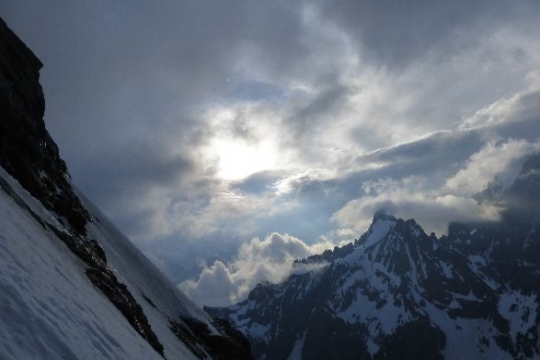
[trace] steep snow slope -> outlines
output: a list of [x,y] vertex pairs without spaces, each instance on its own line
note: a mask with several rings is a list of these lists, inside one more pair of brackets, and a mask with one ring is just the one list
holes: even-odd
[[[160,355],[139,335],[122,315],[101,292],[96,290],[85,274],[85,264],[74,255],[53,232],[46,229],[4,191],[0,192],[0,359],[26,359],[161,359]],[[30,208],[42,218],[57,227],[61,226],[52,214],[44,208],[2,170],[1,176]],[[180,341],[163,337],[166,358],[196,359]],[[160,314],[148,311],[148,316],[153,328],[161,332],[166,323]],[[99,235],[113,230],[104,226],[100,229],[95,225],[91,232]],[[175,292],[174,287],[163,287],[164,292]],[[155,290],[147,289],[151,296],[156,296]],[[147,272],[153,272],[151,268],[143,267]],[[130,274],[131,269],[120,269]],[[136,285],[144,289],[145,283]],[[141,301],[145,310],[149,307]]]
[[174,319],[180,322],[182,318],[193,319],[208,326],[211,333],[217,336],[222,335],[220,330],[215,327],[212,320],[207,313],[193,303],[182,293],[122,234],[95,208],[83,200],[85,207],[90,210],[97,220],[87,226],[88,232],[104,249],[107,255],[108,262],[121,282],[126,284],[144,310],[144,313],[148,316],[153,329],[165,348],[167,358],[176,358],[167,356],[167,348],[173,354],[185,354],[185,347],[171,331],[168,319]]
[[[0,359],[151,359],[163,359],[134,329],[122,314],[99,289],[94,286],[85,273],[87,265],[73,254],[58,236],[43,223],[47,223],[60,230],[64,227],[56,214],[46,209],[0,167],[0,285]],[[99,212],[85,203],[95,219],[88,227],[88,234],[102,244],[107,255],[108,262],[120,282],[126,284],[131,293],[142,307],[152,328],[164,348],[164,356],[168,359],[199,359],[193,353],[191,347],[175,335],[170,327],[169,319],[174,319],[181,324],[185,318],[206,325],[215,337],[223,337],[223,331],[216,328],[212,319],[183,295]],[[200,344],[199,355],[205,352],[205,344]]]

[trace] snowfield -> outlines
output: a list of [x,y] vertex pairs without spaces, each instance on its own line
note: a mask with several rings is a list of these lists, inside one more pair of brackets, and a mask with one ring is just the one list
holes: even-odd
[[[142,359],[146,360],[163,359],[134,329],[115,306],[91,283],[85,273],[86,265],[70,251],[52,231],[46,229],[31,214],[4,191],[0,189],[0,360],[45,359],[105,359]],[[89,237],[96,239],[105,249],[109,265],[114,271],[119,281],[125,284],[142,307],[154,331],[165,348],[164,354],[167,359],[197,359],[185,345],[169,329],[168,318],[189,317],[204,322],[214,331],[207,315],[195,306],[182,294],[116,229],[98,212],[86,203],[95,220],[88,227]],[[0,167],[0,177],[36,215],[59,230],[62,226],[55,215],[47,210]]]

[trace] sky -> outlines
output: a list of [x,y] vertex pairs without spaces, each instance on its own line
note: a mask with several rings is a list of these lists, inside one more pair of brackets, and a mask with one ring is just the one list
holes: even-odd
[[90,0],[70,1],[0,0],[0,15],[43,62],[41,79],[46,99],[45,124],[58,145],[78,189],[99,206],[128,237],[198,304],[221,306],[241,301],[258,281],[279,282],[292,272],[291,261],[358,238],[370,225],[374,211],[382,208],[401,218],[414,218],[427,232],[444,233],[449,221],[496,220],[501,208],[472,199],[490,184],[509,186],[527,155],[540,149],[540,3],[536,0],[502,1],[393,1],[347,0],[323,1]]

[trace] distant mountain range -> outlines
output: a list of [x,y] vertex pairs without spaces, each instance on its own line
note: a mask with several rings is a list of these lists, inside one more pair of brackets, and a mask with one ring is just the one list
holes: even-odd
[[246,301],[224,308],[206,308],[211,314],[228,319],[250,339],[256,359],[525,359],[540,358],[539,324],[540,320],[540,155],[529,157],[512,186],[503,192],[493,186],[477,196],[478,201],[495,201],[505,208],[498,222],[450,223],[447,236],[427,235],[416,221],[399,219],[383,211],[376,212],[368,231],[352,244],[295,262],[299,266],[312,263],[327,264],[317,270],[291,276],[281,284],[258,284]]

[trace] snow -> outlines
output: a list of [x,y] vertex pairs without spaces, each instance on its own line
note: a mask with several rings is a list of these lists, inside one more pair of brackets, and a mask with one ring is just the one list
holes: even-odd
[[346,293],[349,289],[350,288],[355,285],[361,281],[366,279],[366,273],[363,268],[358,269],[352,273],[348,272],[343,275],[342,278],[346,279],[345,280],[343,284],[338,288],[336,289],[336,293]]
[[254,322],[252,322],[240,328],[240,331],[247,335],[248,335],[252,338],[261,340],[267,342],[269,337],[270,327],[269,325],[264,325]]
[[467,295],[464,295],[456,293],[451,293],[453,294],[453,298],[457,300],[472,301],[479,301],[479,299],[473,294],[472,289],[471,289]]
[[448,263],[444,261],[439,261],[439,263],[444,274],[446,278],[451,279],[453,279],[454,278],[452,270],[452,266]]
[[536,295],[525,295],[518,291],[509,293],[501,294],[499,298],[498,307],[498,311],[505,319],[509,321],[510,329],[509,333],[515,345],[518,333],[525,335],[535,326],[536,315],[538,310],[538,304],[536,301]]
[[302,360],[302,351],[305,339],[306,333],[305,335],[305,331],[302,336],[296,341],[291,352],[291,353],[287,359],[288,360]]
[[[374,355],[379,351],[381,339],[386,335],[392,333],[402,324],[414,320],[414,315],[401,306],[394,304],[391,300],[386,303],[384,298],[394,284],[394,280],[387,276],[391,275],[384,272],[384,267],[379,267],[367,261],[360,261],[364,269],[345,275],[351,277],[336,291],[352,290],[357,282],[369,274],[369,282],[371,289],[378,292],[379,296],[372,301],[360,291],[357,291],[355,299],[347,309],[338,313],[339,317],[349,323],[362,323],[368,325],[369,335],[365,340],[369,354]],[[413,284],[411,294],[416,304],[422,302],[426,304],[420,313],[429,314],[433,326],[440,328],[446,335],[446,345],[444,351],[445,358],[452,359],[511,359],[511,355],[503,351],[493,339],[498,335],[496,328],[490,320],[480,319],[451,318],[444,309],[438,308],[422,297],[417,284]],[[538,311],[532,296],[528,298],[521,296],[518,301],[512,297],[512,303],[518,302],[520,306],[512,314],[514,323],[510,328],[517,332],[524,332],[529,326],[534,324],[534,315]],[[468,295],[454,294],[454,299],[450,302],[449,307],[455,309],[461,308],[459,300],[477,300],[471,291]],[[481,263],[484,258],[473,258],[474,262]],[[520,319],[528,320],[522,323]],[[531,313],[529,317],[523,316]]]
[[[356,293],[355,299],[348,308],[336,314],[338,317],[351,324],[360,323],[368,325],[370,335],[367,341],[367,348],[372,356],[380,349],[379,340],[386,335],[390,334],[399,326],[404,323],[413,319],[412,315],[405,309],[401,306],[397,306],[391,301],[387,301],[384,298],[388,292],[388,285],[383,282],[378,276],[373,276],[370,280],[370,284],[379,291],[378,301],[372,301],[364,294],[359,289]],[[380,300],[385,304],[380,306]]]
[[457,301],[454,297],[448,306],[449,309],[460,309],[461,307],[458,301]]
[[[0,356],[2,360],[39,359],[67,359],[72,360],[111,359],[163,359],[132,327],[119,311],[87,278],[84,271],[86,267],[51,231],[47,230],[10,196],[0,189]],[[109,261],[120,281],[126,284],[144,310],[153,329],[165,348],[165,356],[170,359],[197,359],[194,355],[180,342],[168,328],[167,317],[190,316],[209,322],[204,312],[196,307],[158,272],[141,253],[94,209],[90,209],[98,220],[88,226],[89,236],[96,239],[105,249]],[[47,210],[4,171],[0,168],[0,175],[13,189],[29,208],[45,221],[58,228],[62,227],[55,215]],[[152,300],[156,309],[145,300],[143,294]]]
[[397,221],[390,219],[383,220],[378,220],[372,224],[368,232],[368,236],[364,243],[360,244],[361,247],[367,248],[375,244],[385,236],[395,225]]
[[417,238],[424,234],[424,233],[421,227],[415,223],[411,224],[410,223],[409,227],[411,230],[412,235]]
[[469,255],[468,258],[470,267],[473,271],[476,274],[480,277],[485,284],[489,286],[492,290],[496,290],[501,287],[500,283],[486,275],[482,270],[487,264],[486,260],[483,256],[477,255]]
[[483,266],[486,266],[486,260],[483,256],[477,255],[472,255],[468,256],[468,258],[471,263],[475,265],[476,268],[479,268]]
[[377,219],[372,224],[368,230],[367,234],[367,238],[352,252],[347,255],[344,258],[335,260],[336,263],[343,263],[351,265],[355,264],[362,255],[366,249],[376,244],[388,234],[392,230],[396,223],[396,219],[392,217],[388,217],[383,219]]
[[[152,313],[161,320],[151,324],[158,338],[171,337],[173,345],[179,342],[176,336],[169,330],[167,317],[176,318],[180,316],[194,318],[206,324],[215,335],[219,333],[211,323],[209,316],[175,287],[141,252],[92,205],[86,201],[82,195],[78,194],[86,208],[95,214],[100,223],[95,222],[87,226],[89,234],[106,250],[109,267],[122,270],[116,273],[118,280],[126,284],[146,313]],[[157,308],[152,306],[144,299],[143,295],[151,300]]]
[[[461,318],[451,319],[446,312],[427,302],[425,308],[426,312],[430,314],[431,323],[442,330],[446,335],[446,344],[443,353],[445,359],[469,359],[473,360],[512,359],[512,356],[501,349],[493,339],[498,334],[494,326],[491,321],[480,319],[469,319]],[[488,344],[483,343],[483,338],[488,339]]]

